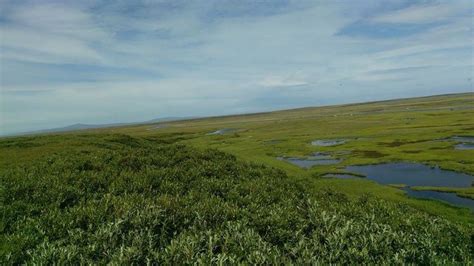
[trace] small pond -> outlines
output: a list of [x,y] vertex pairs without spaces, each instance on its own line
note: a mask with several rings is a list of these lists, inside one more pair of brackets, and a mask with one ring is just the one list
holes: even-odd
[[[348,166],[344,169],[350,172],[362,174],[369,179],[385,185],[392,184],[404,184],[408,187],[403,188],[409,196],[442,200],[455,205],[473,208],[474,204],[474,200],[457,196],[455,193],[431,191],[416,191],[409,188],[412,186],[425,186],[448,187],[455,187],[459,188],[472,186],[474,181],[474,176],[462,173],[441,169],[437,167],[432,167],[416,163],[407,163],[402,162],[398,163],[389,163],[374,165]],[[354,176],[344,174],[340,175],[330,174],[338,178],[353,178]]]
[[231,128],[223,128],[225,129],[220,129],[209,133],[206,135],[223,135],[227,133],[230,133],[236,131],[235,129]]
[[147,129],[150,130],[155,130],[165,128],[168,126],[166,125],[159,125],[155,126]]
[[440,140],[447,141],[454,141],[458,143],[453,147],[457,150],[473,150],[474,148],[474,136],[453,136],[453,137],[442,139]]
[[364,174],[367,178],[382,184],[404,184],[408,186],[431,186],[454,187],[470,187],[474,180],[474,176],[462,173],[451,171],[416,163],[390,163],[374,165],[348,166],[345,170],[351,172]]
[[329,146],[333,146],[340,145],[346,143],[346,140],[344,139],[335,139],[329,140],[329,139],[327,140],[316,140],[311,142],[312,145],[317,146],[322,146],[324,147]]
[[460,150],[473,150],[474,148],[474,143],[460,143],[456,145],[455,144],[455,149]]
[[340,159],[336,159],[331,156],[327,154],[321,153],[316,153],[311,156],[305,157],[307,158],[287,157],[277,157],[278,160],[281,160],[286,161],[302,168],[308,169],[316,165],[330,165],[338,163],[342,161]]

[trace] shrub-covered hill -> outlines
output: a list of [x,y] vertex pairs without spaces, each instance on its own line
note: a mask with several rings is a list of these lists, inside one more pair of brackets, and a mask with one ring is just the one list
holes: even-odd
[[267,264],[291,262],[296,263],[425,263],[472,262],[473,240],[472,230],[405,206],[379,200],[368,196],[353,201],[333,191],[313,195],[280,171],[260,165],[244,163],[230,155],[213,150],[202,151],[164,141],[139,139],[121,135],[98,137],[81,148],[67,149],[44,157],[27,166],[1,169],[1,264],[22,263],[113,263],[134,264],[155,263],[160,264],[183,263],[260,263]]

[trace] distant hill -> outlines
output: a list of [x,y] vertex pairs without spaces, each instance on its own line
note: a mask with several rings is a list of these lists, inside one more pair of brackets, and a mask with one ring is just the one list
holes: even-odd
[[43,133],[62,132],[78,130],[92,129],[101,128],[130,125],[128,124],[130,123],[123,123],[103,124],[87,124],[77,123],[75,124],[63,127],[54,128],[41,130],[34,131],[22,133],[19,134],[30,134]]
[[131,125],[152,124],[164,122],[178,121],[181,120],[194,119],[198,117],[164,117],[162,118],[158,118],[141,122],[121,123],[99,124],[88,124],[78,123],[63,127],[39,130],[12,134],[10,135],[26,135],[35,134],[50,133],[63,132],[80,130],[93,129],[105,128],[123,126]]

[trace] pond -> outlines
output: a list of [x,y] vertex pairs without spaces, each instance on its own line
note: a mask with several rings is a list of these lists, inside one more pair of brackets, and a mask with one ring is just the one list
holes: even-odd
[[372,165],[350,166],[346,167],[346,171],[364,174],[367,178],[382,184],[404,184],[408,186],[430,186],[453,187],[470,187],[474,180],[474,176],[462,173],[451,171],[416,163],[410,163],[401,162],[397,163],[391,163]]
[[473,150],[474,148],[474,143],[460,143],[456,145],[455,144],[455,149],[460,150]]
[[223,128],[225,129],[220,129],[209,133],[206,135],[223,135],[227,133],[230,133],[237,130],[233,129],[234,128]]
[[300,167],[303,168],[308,169],[316,165],[330,165],[339,163],[342,160],[333,158],[331,155],[322,153],[315,153],[311,156],[309,156],[305,158],[289,157],[277,157],[278,160],[283,160]]
[[449,140],[457,142],[457,144],[453,147],[457,150],[473,150],[474,148],[474,136],[453,136],[453,137],[442,139],[443,140]]
[[[431,191],[417,191],[409,188],[412,186],[456,187],[458,188],[471,187],[474,181],[474,176],[462,173],[451,171],[416,163],[409,163],[402,162],[398,163],[389,163],[374,165],[349,166],[345,168],[346,171],[363,174],[369,179],[385,185],[392,184],[403,184],[407,186],[403,190],[407,192],[407,195],[419,198],[424,198],[435,199],[445,201],[451,204],[470,208],[474,211],[474,200],[457,196],[455,193]],[[330,174],[338,178],[353,178],[353,176],[345,174],[340,175]]]
[[326,140],[316,140],[311,142],[312,145],[317,146],[324,146],[322,147],[330,146],[334,146],[343,144],[348,140],[342,139],[330,139]]
[[165,128],[168,126],[166,125],[158,125],[151,128],[146,129],[148,130],[155,130]]

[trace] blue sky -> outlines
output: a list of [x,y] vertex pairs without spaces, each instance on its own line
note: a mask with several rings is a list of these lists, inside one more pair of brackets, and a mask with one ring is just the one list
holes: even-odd
[[469,0],[437,1],[368,0],[346,1],[256,1],[154,1],[150,0],[134,1],[42,1],[0,0],[0,118],[2,134],[62,126],[77,123],[106,123],[139,121],[168,116],[204,116],[263,111],[280,109],[458,92],[473,91],[473,2]]

